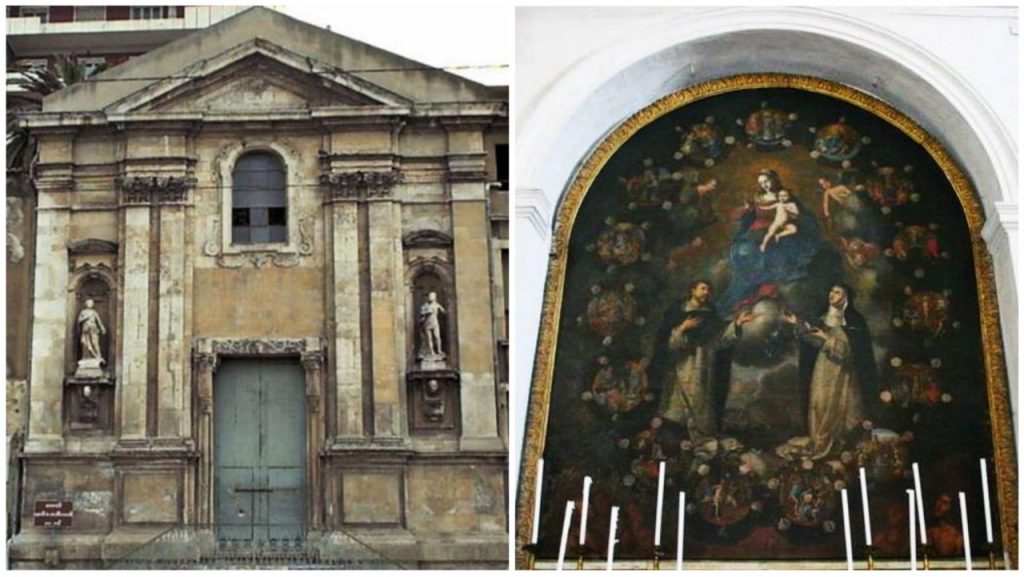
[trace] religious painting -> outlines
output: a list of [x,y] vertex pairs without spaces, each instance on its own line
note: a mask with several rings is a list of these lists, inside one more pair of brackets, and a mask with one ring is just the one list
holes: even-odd
[[[939,144],[908,118],[871,97],[823,80],[776,75],[729,78],[676,93],[636,114],[614,132],[583,164],[559,212],[530,406],[519,501],[520,547],[532,533],[537,461],[544,458],[536,559],[557,558],[567,501],[576,501],[568,557],[606,558],[612,507],[618,507],[615,558],[640,560],[654,557],[658,484],[664,482],[660,554],[675,560],[678,518],[684,519],[686,558],[709,561],[756,560],[823,563],[845,560],[844,523],[848,522],[857,559],[867,557],[860,470],[864,472],[874,559],[892,561],[910,558],[908,490],[920,486],[918,558],[964,560],[964,537],[958,495],[966,493],[968,528],[978,557],[1016,550],[1015,462],[991,266],[980,233],[984,215],[967,179]],[[576,551],[584,476],[591,478],[585,548]],[[989,477],[993,545],[988,545],[981,467]],[[845,488],[850,502],[847,518],[840,499]],[[686,494],[680,517],[678,493]]]

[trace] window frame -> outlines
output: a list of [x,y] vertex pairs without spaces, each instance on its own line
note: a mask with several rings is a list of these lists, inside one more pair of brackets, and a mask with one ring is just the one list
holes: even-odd
[[[76,5],[74,8],[73,22],[99,22],[107,20],[107,7],[102,5]],[[100,18],[80,18],[80,11],[93,10],[95,13],[100,14]]]
[[[303,216],[299,210],[299,198],[296,186],[292,184],[302,182],[303,178],[299,171],[298,153],[267,138],[258,138],[246,143],[237,142],[223,147],[218,155],[216,172],[220,175],[220,191],[219,216],[211,216],[210,224],[214,231],[214,236],[204,248],[205,255],[234,262],[240,257],[261,253],[273,258],[285,258],[290,261],[302,256],[307,256],[313,253],[313,236],[316,219],[309,216]],[[276,154],[283,164],[286,177],[285,181],[287,204],[287,243],[233,244],[231,224],[233,204],[233,171],[238,159],[253,151],[264,151]]]
[[[41,24],[45,24],[49,23],[49,6],[21,6],[19,13],[19,17],[24,18],[30,18],[35,17],[39,18]],[[33,13],[26,14],[26,10]]]
[[130,6],[130,20],[160,20],[174,18],[176,17],[176,7],[148,5]]
[[[229,234],[232,246],[248,247],[259,246],[279,246],[288,244],[289,232],[290,208],[288,190],[288,175],[287,164],[281,155],[271,150],[257,148],[248,150],[238,156],[234,161],[231,168],[232,174],[230,220],[226,222],[230,229]],[[271,240],[256,242],[252,241],[242,242],[235,237],[235,222],[236,211],[243,209],[235,206],[236,200],[236,189],[235,176],[239,166],[245,159],[257,155],[267,155],[276,161],[282,177],[282,183],[280,193],[283,198],[284,220],[284,240]],[[270,215],[273,210],[282,207],[276,206],[246,206],[245,209],[250,210],[246,216],[249,222],[246,227],[250,237],[254,228],[267,228],[268,237],[272,234],[270,219]],[[252,223],[252,209],[258,210],[262,208],[267,211],[267,223],[261,227]]]

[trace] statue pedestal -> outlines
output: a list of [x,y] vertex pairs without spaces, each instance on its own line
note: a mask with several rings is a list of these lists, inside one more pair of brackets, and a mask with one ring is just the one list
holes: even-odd
[[461,422],[459,395],[459,373],[448,366],[443,360],[424,360],[419,363],[416,369],[407,373],[407,391],[409,402],[409,429],[414,434],[443,434],[458,435]]
[[104,360],[99,358],[79,359],[76,371],[73,378],[84,380],[101,380],[107,378],[106,372],[102,367]]
[[65,418],[71,431],[89,432],[111,432],[113,421],[113,390],[114,382],[104,370],[98,366],[100,360],[96,359],[97,363],[91,363],[83,369],[82,360],[75,375],[66,379],[64,396]]
[[419,357],[418,368],[421,371],[441,371],[450,370],[447,360],[446,355],[426,355]]

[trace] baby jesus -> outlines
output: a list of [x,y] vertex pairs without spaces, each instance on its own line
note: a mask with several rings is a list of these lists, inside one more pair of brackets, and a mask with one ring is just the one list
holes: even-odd
[[765,252],[768,243],[774,239],[777,243],[780,238],[798,233],[798,229],[795,223],[799,216],[799,208],[795,202],[791,202],[791,198],[790,193],[784,189],[778,192],[778,202],[765,208],[771,209],[774,208],[776,212],[774,218],[765,235],[760,247],[761,252]]

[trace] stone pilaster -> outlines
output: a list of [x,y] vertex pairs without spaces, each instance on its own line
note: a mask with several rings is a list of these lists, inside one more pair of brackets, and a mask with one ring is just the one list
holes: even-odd
[[366,441],[363,425],[366,417],[362,412],[362,374],[367,369],[362,358],[362,326],[360,322],[359,253],[359,203],[372,199],[386,198],[399,175],[393,170],[374,171],[346,170],[326,173],[321,177],[332,225],[331,259],[333,272],[334,320],[334,356],[336,439],[341,444]]
[[334,289],[336,409],[337,413],[337,442],[364,440],[363,389],[362,385],[363,363],[361,345],[363,327],[360,321],[359,204],[372,201],[368,209],[370,254],[371,320],[369,327],[373,353],[370,368],[373,375],[374,436],[395,437],[401,434],[401,419],[396,345],[399,320],[396,318],[401,257],[400,210],[391,200],[391,188],[400,178],[399,172],[392,170],[330,172],[321,178],[328,201],[332,203],[333,244],[332,249]]
[[58,450],[63,449],[62,428],[62,407],[67,327],[68,271],[67,243],[70,226],[70,215],[66,207],[55,205],[54,198],[40,190],[40,205],[37,216],[37,237],[34,284],[32,345],[31,349],[29,429],[26,444],[26,452]]
[[135,180],[119,181],[122,207],[123,283],[122,315],[120,324],[122,337],[120,380],[118,385],[120,409],[120,441],[138,441],[147,438],[147,395],[148,361],[150,248],[151,235],[150,224],[150,201],[152,192]]
[[158,324],[159,328],[157,422],[158,438],[177,439],[190,436],[190,401],[191,397],[190,376],[185,338],[186,327],[185,316],[185,282],[187,251],[185,245],[186,225],[185,206],[176,201],[185,199],[176,195],[168,197],[169,191],[161,191],[159,252]]
[[320,477],[320,454],[324,445],[323,415],[322,404],[324,356],[322,350],[316,349],[301,353],[301,361],[305,374],[307,409],[307,450],[309,485],[307,493],[307,507],[309,511],[310,527],[311,531],[319,531],[321,527],[322,509],[322,497]]
[[213,519],[213,463],[212,459],[213,447],[213,385],[214,373],[218,364],[218,358],[207,346],[206,350],[197,350],[193,357],[193,368],[195,372],[198,403],[198,423],[197,446],[200,457],[198,481],[199,490],[198,519],[200,525],[211,526]]
[[327,245],[330,251],[328,262],[332,262],[334,334],[329,337],[333,340],[334,359],[336,436],[340,443],[364,438],[363,421],[361,338],[360,307],[358,206],[356,201],[358,197],[349,193],[348,189],[338,184],[333,185],[325,178],[324,183],[329,204],[327,210],[332,226],[331,242]]
[[404,354],[404,349],[399,349],[403,340],[399,338],[404,332],[401,324],[400,303],[403,299],[399,273],[402,261],[400,205],[387,199],[368,203],[371,303],[371,336],[372,340],[374,431],[375,437],[401,437],[405,425],[401,409],[400,383],[405,382],[400,376],[399,357]]
[[494,358],[496,344],[492,316],[489,239],[490,235],[487,207],[487,197],[483,127],[479,125],[455,123],[448,125],[448,179],[451,187],[453,243],[455,267],[455,287],[459,305],[458,328],[462,431],[459,447],[463,450],[503,450],[503,444],[498,434],[496,378]]

